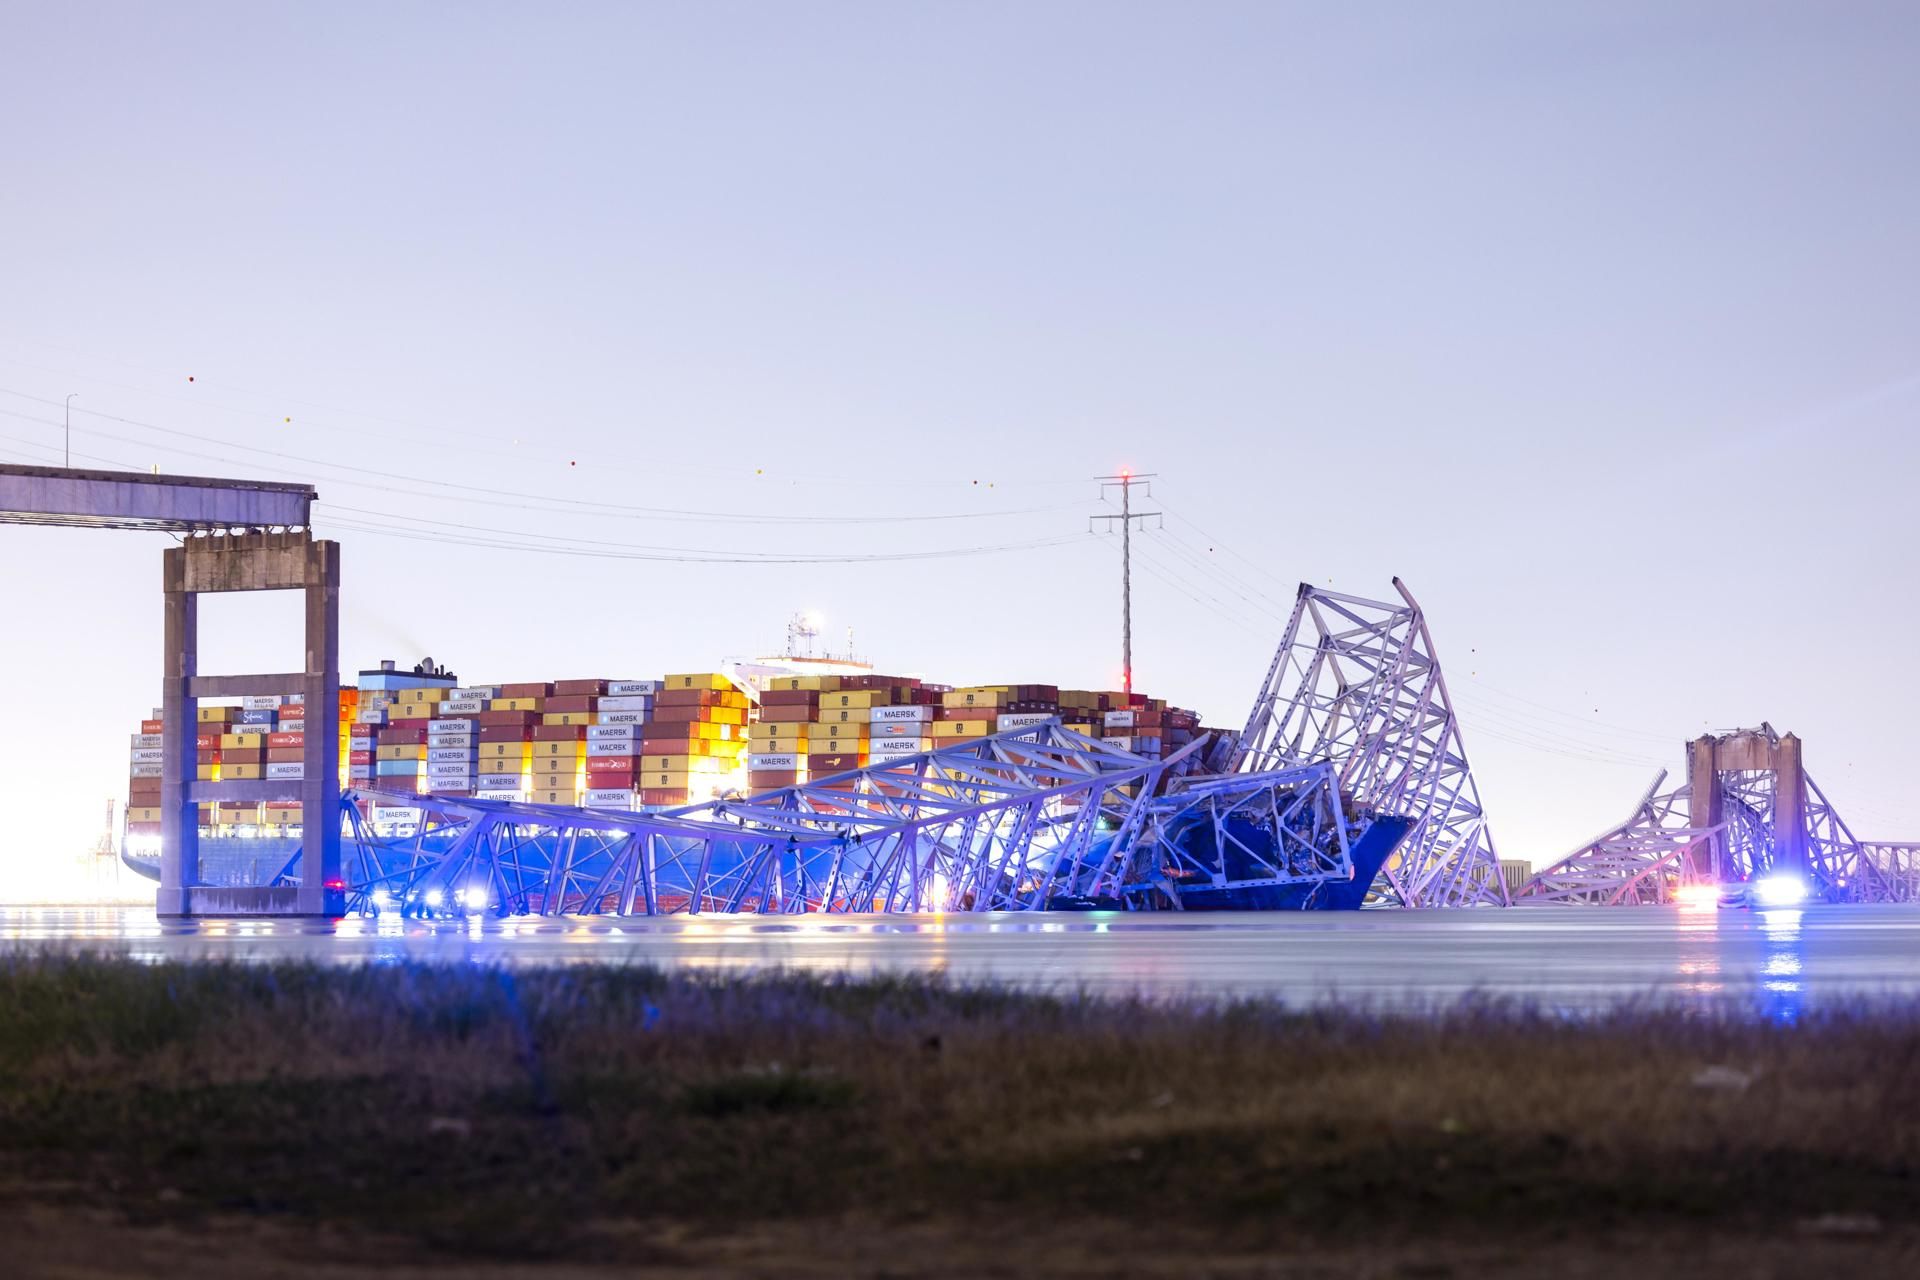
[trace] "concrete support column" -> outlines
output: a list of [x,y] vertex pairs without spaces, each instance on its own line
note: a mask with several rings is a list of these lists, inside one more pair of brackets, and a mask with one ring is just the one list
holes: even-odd
[[[1689,795],[1689,826],[1698,829],[1718,827],[1725,821],[1724,805],[1719,785],[1716,740],[1709,735],[1687,743]],[[1695,876],[1701,879],[1715,879],[1725,863],[1726,845],[1724,832],[1719,832],[1696,845],[1690,856]]]
[[177,548],[163,552],[164,619],[162,697],[161,882],[156,899],[156,911],[162,916],[187,914],[189,899],[188,888],[199,880],[198,839],[198,804],[190,796],[190,785],[197,775],[197,700],[192,694],[190,681],[197,675],[197,596],[185,588],[185,549]]
[[1775,796],[1773,842],[1773,869],[1799,875],[1804,880],[1809,872],[1809,853],[1807,843],[1807,787],[1802,762],[1802,742],[1790,732],[1779,739],[1774,750]]
[[299,906],[302,914],[321,915],[329,912],[329,887],[341,880],[339,760],[339,605],[340,569],[337,543],[321,541],[308,545],[305,597],[305,655],[303,691],[306,706],[302,800],[303,853]]

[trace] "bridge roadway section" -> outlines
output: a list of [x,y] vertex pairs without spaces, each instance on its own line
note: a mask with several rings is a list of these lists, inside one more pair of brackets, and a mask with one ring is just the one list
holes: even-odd
[[1338,913],[1000,913],[981,916],[722,916],[638,918],[482,918],[430,921],[353,917],[340,920],[163,921],[147,908],[0,908],[0,950],[92,951],[152,961],[220,958],[251,962],[285,959],[348,964],[413,961],[515,965],[642,964],[735,972],[776,969],[824,973],[937,970],[957,980],[1117,995],[1139,992],[1158,997],[1265,995],[1303,1003],[1339,996],[1401,1007],[1486,995],[1586,1011],[1637,998],[1737,1006],[1784,1019],[1819,1004],[1865,997],[1920,998],[1920,905],[1826,905],[1759,911],[1692,907],[1642,907],[1598,911],[1552,906],[1475,911],[1377,911]]

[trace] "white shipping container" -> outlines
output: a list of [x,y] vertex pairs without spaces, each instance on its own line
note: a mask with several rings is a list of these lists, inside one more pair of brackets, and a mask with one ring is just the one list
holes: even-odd
[[139,778],[155,778],[162,777],[163,764],[138,763],[130,765],[130,777]]
[[131,748],[153,748],[163,746],[163,734],[137,734],[131,736]]
[[802,757],[794,753],[769,753],[767,754],[748,754],[747,759],[747,766],[750,771],[777,772],[797,771],[802,766]]
[[1102,739],[1103,742],[1120,750],[1127,751],[1134,751],[1134,740],[1131,736],[1123,735],[1108,735]]
[[277,709],[281,704],[282,700],[279,695],[248,695],[241,698],[241,705],[243,710],[268,710]]
[[448,716],[477,714],[487,709],[486,705],[487,699],[474,698],[470,699],[447,699],[438,704],[436,714],[440,716]]
[[370,706],[363,703],[357,710],[355,716],[355,723],[364,724],[382,724],[385,720],[385,710],[383,706],[376,705]]
[[165,754],[164,750],[155,748],[140,748],[130,751],[130,760],[134,763],[148,763],[163,762]]
[[1134,726],[1136,721],[1136,713],[1130,709],[1108,711],[1104,714],[1103,723],[1106,728],[1130,728]]
[[588,742],[607,741],[634,741],[638,736],[636,726],[629,724],[617,724],[613,725],[598,724],[587,727],[586,737]]
[[348,765],[348,777],[350,781],[371,781],[375,775],[375,770],[372,764],[364,765]]
[[926,705],[889,705],[872,707],[870,721],[874,723],[911,722],[929,722],[932,718],[933,707]]
[[932,750],[934,745],[931,739],[914,737],[877,739],[868,744],[869,760],[876,760],[883,757],[890,758],[913,755]]
[[643,711],[613,711],[598,713],[598,725],[604,726],[617,725],[636,725],[646,723],[650,713]]
[[609,681],[607,693],[612,696],[653,695],[659,693],[662,681],[657,680],[635,680],[631,681]]
[[266,735],[277,731],[272,726],[264,724],[233,724],[225,726],[226,732],[236,735]]
[[474,736],[469,734],[430,734],[427,743],[430,750],[435,748],[452,749],[471,749],[474,742]]
[[465,732],[469,733],[477,732],[478,724],[477,720],[461,719],[437,719],[432,721],[429,728],[429,732],[441,734]]
[[429,778],[449,778],[453,777],[470,778],[476,775],[473,763],[471,760],[454,762],[429,762],[426,766],[426,773]]
[[429,763],[459,762],[470,763],[476,759],[475,749],[468,747],[434,748],[430,744],[427,757]]
[[997,731],[1004,732],[1044,723],[1058,717],[1051,713],[1015,713],[999,715],[996,721]]
[[610,757],[640,755],[640,742],[635,739],[589,739],[588,744],[588,755]]
[[284,696],[283,701],[288,704],[299,705],[304,704],[304,693],[292,693]]
[[654,698],[650,695],[624,695],[622,696],[603,696],[598,700],[597,709],[602,712],[621,711],[651,711]]
[[476,788],[490,790],[518,790],[522,785],[523,779],[520,773],[510,774],[481,774],[476,776]]
[[489,701],[499,696],[499,686],[479,686],[475,687],[461,687],[448,690],[447,699],[454,701]]
[[270,780],[299,780],[304,778],[304,762],[292,762],[272,763],[266,764],[266,777]]
[[469,778],[429,778],[427,787],[428,793],[460,792],[464,793],[472,790]]
[[636,793],[629,789],[589,789],[584,793],[583,806],[589,808],[632,809]]
[[476,786],[474,796],[478,799],[498,801],[519,801],[525,799],[526,793],[518,789],[498,789],[494,788],[482,789]]

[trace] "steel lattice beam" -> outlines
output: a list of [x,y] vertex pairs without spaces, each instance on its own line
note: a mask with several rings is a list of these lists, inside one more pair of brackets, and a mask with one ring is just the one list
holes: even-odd
[[1411,906],[1506,905],[1508,895],[1434,645],[1419,604],[1396,577],[1401,604],[1383,603],[1301,585],[1292,617],[1246,725],[1226,764],[1233,771],[1259,773],[1325,762],[1334,768],[1339,791],[1358,807],[1412,819],[1415,824],[1375,886],[1381,896]]
[[377,832],[355,805],[349,863],[350,892],[362,904],[379,892],[398,902],[481,894],[500,907],[548,914],[1037,910],[1064,900],[1119,898],[1133,838],[1164,771],[1179,760],[1138,756],[1064,728],[1055,721],[761,795],[649,814],[435,797],[356,793],[354,799],[421,810],[420,827],[403,837]]

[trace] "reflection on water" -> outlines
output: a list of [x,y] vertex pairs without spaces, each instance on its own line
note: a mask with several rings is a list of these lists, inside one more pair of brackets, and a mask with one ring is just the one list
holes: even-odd
[[320,963],[627,964],[743,971],[782,968],[818,973],[941,972],[960,980],[1127,994],[1267,994],[1304,1002],[1335,994],[1379,1002],[1444,1000],[1478,992],[1579,1010],[1637,997],[1740,1003],[1779,1020],[1794,1021],[1815,1000],[1856,994],[1920,996],[1920,904],[1733,911],[1708,905],[1670,908],[1514,908],[1505,911],[1221,914],[1058,913],[897,916],[451,917],[425,921],[392,913],[330,921],[246,919],[160,923],[149,909],[0,908],[0,949],[98,950],[144,960],[296,958]]
[[1763,987],[1768,994],[1767,1011],[1773,1019],[1783,1022],[1793,1022],[1802,1014],[1804,999],[1802,939],[1803,909],[1766,910],[1759,913],[1767,947]]

